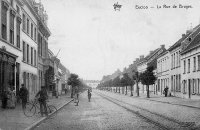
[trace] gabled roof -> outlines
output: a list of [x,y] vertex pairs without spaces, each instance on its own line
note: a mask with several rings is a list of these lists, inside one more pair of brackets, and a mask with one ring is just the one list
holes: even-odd
[[147,60],[148,60],[156,54],[161,48],[158,48],[151,53],[144,58]]
[[[163,51],[166,51],[165,47],[164,49],[162,48],[158,48],[156,49],[151,53],[148,55],[143,59],[142,58],[140,62],[139,60],[138,66],[139,65],[145,62],[149,62],[147,61],[149,60],[156,54],[161,50],[163,49]],[[156,58],[157,60],[157,57]],[[151,61],[150,60],[150,62],[151,62]]]
[[169,52],[167,49],[166,51],[162,52],[157,58],[157,59],[163,56]]
[[200,46],[200,32],[191,42],[183,51],[181,54],[183,54],[187,53],[187,52],[192,50],[199,46]]
[[176,48],[180,46],[181,46],[181,42],[182,42],[191,34],[189,33],[187,34],[186,35],[181,37],[178,41],[169,48],[168,51],[171,51]]

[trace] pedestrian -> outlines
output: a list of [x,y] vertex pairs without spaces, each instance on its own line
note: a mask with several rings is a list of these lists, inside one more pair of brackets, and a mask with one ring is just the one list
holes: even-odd
[[3,90],[1,94],[2,102],[2,108],[5,109],[7,108],[7,102],[8,98],[7,91],[5,90]]
[[35,97],[39,99],[38,100],[40,105],[40,112],[42,117],[43,115],[44,113],[47,117],[48,116],[47,109],[47,105],[46,101],[48,98],[48,96],[45,86],[41,86],[41,90],[37,93]]
[[76,103],[76,106],[78,106],[79,100],[79,90],[77,85],[75,88],[75,90],[74,103]]
[[65,87],[64,92],[65,90],[65,94],[67,94],[67,87]]
[[25,84],[20,85],[22,86],[21,89],[20,87],[19,96],[22,102],[22,109],[25,109],[28,97],[28,89],[23,85]]
[[167,97],[168,91],[168,87],[166,85],[166,88],[164,90],[165,97]]
[[10,88],[8,88],[8,94],[7,107],[10,108],[14,109],[16,105],[16,101],[15,94],[13,91],[13,87],[12,89]]
[[91,96],[91,92],[89,88],[88,90],[88,100],[90,103]]

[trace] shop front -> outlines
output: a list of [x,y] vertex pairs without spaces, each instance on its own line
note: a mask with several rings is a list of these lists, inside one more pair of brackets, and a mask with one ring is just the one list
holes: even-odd
[[9,52],[4,49],[0,49],[0,94],[9,87],[12,89],[10,90],[15,90],[15,64],[17,56]]

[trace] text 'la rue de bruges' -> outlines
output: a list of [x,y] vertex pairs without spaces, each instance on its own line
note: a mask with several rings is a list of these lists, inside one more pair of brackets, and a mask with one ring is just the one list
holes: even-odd
[[164,4],[162,5],[151,6],[143,5],[135,5],[135,9],[188,9],[193,8],[192,5],[181,5],[183,4],[171,5]]

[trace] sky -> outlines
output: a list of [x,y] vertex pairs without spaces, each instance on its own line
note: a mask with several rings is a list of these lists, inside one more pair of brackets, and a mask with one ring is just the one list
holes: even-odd
[[[124,67],[128,67],[137,58],[141,55],[148,55],[150,51],[160,47],[163,43],[167,49],[179,39],[186,30],[199,24],[200,20],[200,0],[41,0],[47,13],[49,18],[48,22],[48,26],[52,34],[49,39],[49,48],[55,55],[59,52],[58,57],[63,65],[68,68],[71,73],[75,73],[79,75],[79,77],[88,80],[101,80],[103,76],[111,74],[118,69],[122,71]],[[157,6],[163,6],[164,4],[172,6],[177,4],[178,8],[163,8],[157,9]],[[122,6],[120,10],[114,11],[113,4],[117,2]],[[135,9],[136,5],[141,6],[148,6],[148,9]],[[179,4],[186,6],[188,5],[193,7],[188,9],[184,8],[179,8]]]

